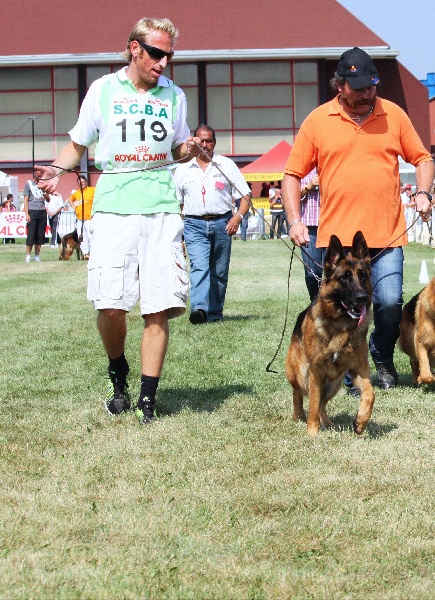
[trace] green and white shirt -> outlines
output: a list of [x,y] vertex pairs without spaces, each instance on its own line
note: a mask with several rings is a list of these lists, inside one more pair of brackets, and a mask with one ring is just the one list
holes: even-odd
[[184,92],[165,77],[160,77],[155,88],[144,94],[138,92],[127,75],[125,67],[118,72],[102,77],[92,84],[83,102],[77,124],[69,133],[73,142],[87,147],[96,142],[95,163],[103,172],[97,183],[92,212],[107,212],[121,214],[152,214],[161,212],[179,213],[179,205],[176,199],[174,184],[170,170],[163,166],[159,169],[154,168],[172,161],[172,150],[184,142],[190,133],[186,122],[187,104]]

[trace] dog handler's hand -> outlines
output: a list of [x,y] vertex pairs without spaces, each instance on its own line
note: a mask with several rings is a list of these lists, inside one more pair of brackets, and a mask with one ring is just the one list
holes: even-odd
[[186,147],[189,153],[190,158],[193,158],[197,156],[201,153],[201,149],[197,145],[201,143],[201,139],[198,137],[189,136],[186,141]]
[[229,221],[226,227],[227,234],[231,236],[236,234],[239,228],[241,221],[240,217],[237,212]]
[[35,165],[34,170],[35,177],[38,182],[38,187],[47,193],[53,193],[56,189],[59,181],[59,177],[56,170],[50,166],[39,166]]
[[297,221],[292,224],[289,231],[289,236],[291,240],[297,247],[306,246],[310,241],[308,229],[301,221]]
[[430,220],[432,213],[432,207],[431,203],[426,195],[422,194],[415,197],[416,204],[415,208],[417,212],[419,212],[423,221],[426,222]]

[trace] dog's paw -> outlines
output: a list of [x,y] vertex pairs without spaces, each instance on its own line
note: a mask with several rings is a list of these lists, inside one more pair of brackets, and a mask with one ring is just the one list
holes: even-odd
[[326,428],[334,428],[335,426],[334,422],[326,415],[326,416],[321,417],[321,425]]
[[300,412],[302,413],[298,413],[294,412],[292,417],[293,421],[297,422],[299,421],[306,422],[307,420],[305,411]]
[[307,429],[307,433],[309,437],[317,437],[319,434],[319,423],[317,422],[313,423],[313,422],[309,423],[308,424]]
[[431,384],[435,382],[435,378],[433,375],[427,376],[423,376],[419,375],[417,379],[417,384],[419,385],[423,383],[424,384]]

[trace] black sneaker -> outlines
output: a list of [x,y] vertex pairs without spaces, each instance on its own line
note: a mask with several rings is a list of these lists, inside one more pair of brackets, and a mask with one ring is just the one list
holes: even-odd
[[207,313],[202,309],[195,309],[190,313],[189,320],[192,324],[201,324],[206,322],[207,320]]
[[356,398],[361,398],[361,389],[356,386],[349,386],[351,387],[347,387],[348,394],[353,397]]
[[128,386],[125,377],[119,376],[112,372],[109,372],[108,390],[104,405],[109,414],[116,416],[123,412],[130,410],[130,399],[128,391]]
[[137,406],[135,408],[135,412],[142,424],[148,424],[154,421],[157,417],[155,409],[155,399],[152,399],[147,396],[143,398],[139,398]]
[[392,361],[391,362],[376,364],[377,373],[378,377],[378,386],[382,389],[390,389],[395,388],[398,383],[398,374],[395,367]]

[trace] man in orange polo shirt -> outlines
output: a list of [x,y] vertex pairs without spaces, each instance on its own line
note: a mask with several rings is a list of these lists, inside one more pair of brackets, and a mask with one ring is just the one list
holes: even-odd
[[76,228],[79,239],[81,238],[80,246],[84,260],[89,260],[91,241],[91,235],[89,229],[89,223],[91,219],[92,210],[95,191],[95,187],[88,186],[88,182],[86,177],[82,175],[79,178],[80,189],[73,193],[68,200],[70,205],[75,209],[76,217],[77,219]]
[[[430,217],[432,196],[430,192],[434,174],[434,165],[430,153],[426,150],[406,113],[394,103],[377,97],[376,89],[380,82],[377,71],[369,55],[358,47],[343,53],[330,86],[338,93],[333,100],[316,108],[304,121],[297,136],[287,163],[282,185],[283,201],[289,225],[289,237],[299,247],[309,243],[308,229],[301,221],[300,213],[301,193],[300,180],[316,166],[318,170],[321,200],[317,247],[326,249],[332,234],[338,235],[344,247],[350,247],[355,233],[361,229],[367,241],[372,259],[372,271],[374,330],[370,337],[370,352],[377,370],[379,388],[388,389],[397,386],[398,376],[393,361],[394,348],[398,338],[402,307],[403,259],[402,245],[407,245],[406,226],[401,205],[398,156],[416,167],[417,192],[415,196],[416,208],[425,220]],[[360,392],[349,381],[345,381],[355,396]]]

